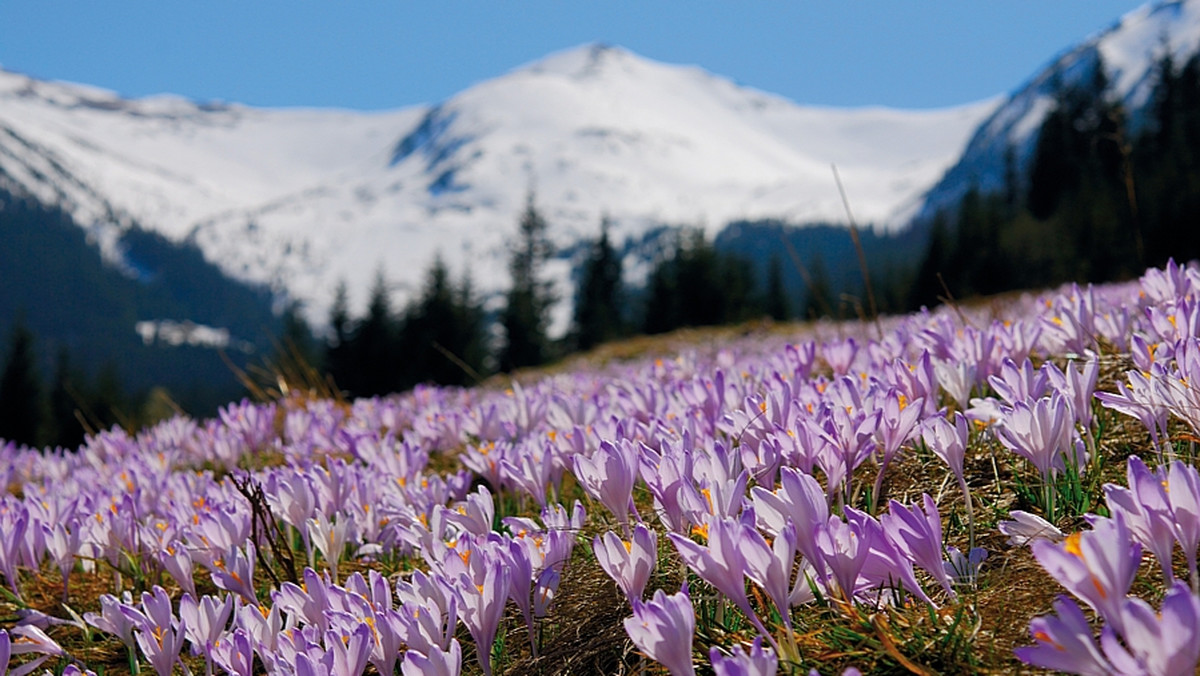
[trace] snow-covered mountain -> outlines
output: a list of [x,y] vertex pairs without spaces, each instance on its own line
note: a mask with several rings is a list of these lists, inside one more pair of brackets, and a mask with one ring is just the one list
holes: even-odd
[[1032,157],[1041,123],[1054,104],[1056,94],[1067,88],[1089,84],[1098,66],[1102,65],[1109,82],[1111,95],[1122,102],[1134,130],[1138,129],[1156,82],[1156,67],[1168,49],[1178,65],[1200,51],[1200,0],[1179,0],[1146,5],[1125,15],[1112,26],[1066,50],[1018,88],[976,130],[962,156],[928,195],[919,213],[931,217],[938,209],[955,204],[973,184],[985,193],[1003,189],[1009,152],[1020,175],[1024,174]]
[[[602,215],[615,221],[614,236],[635,238],[657,225],[704,225],[712,235],[731,219],[775,217],[795,223],[846,221],[830,166],[836,164],[858,221],[897,228],[920,206],[920,198],[958,158],[969,136],[998,103],[989,101],[944,110],[840,109],[803,106],[732,82],[696,67],[655,63],[616,46],[589,45],[559,53],[463,91],[445,102],[377,114],[333,110],[255,109],[237,105],[206,105],[168,96],[129,100],[92,87],[39,81],[0,70],[0,187],[61,205],[92,233],[112,261],[121,261],[119,234],[134,223],[199,247],[207,257],[236,278],[265,283],[306,303],[312,320],[324,321],[337,281],[347,281],[354,306],[361,308],[375,272],[381,269],[402,296],[418,287],[433,256],[440,253],[454,271],[469,271],[477,288],[493,293],[506,286],[506,247],[530,189],[551,226],[551,237],[562,249],[597,234]],[[559,259],[547,272],[565,283],[571,262]]]

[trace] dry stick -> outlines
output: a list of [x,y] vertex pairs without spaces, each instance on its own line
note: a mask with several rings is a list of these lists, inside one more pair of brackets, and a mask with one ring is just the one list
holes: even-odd
[[[1125,133],[1112,133],[1107,136],[1117,145],[1122,157],[1122,168],[1124,185],[1132,219],[1136,252],[1139,266],[1145,267],[1144,241],[1141,225],[1132,164],[1132,147],[1125,137]],[[1110,112],[1110,120],[1112,120],[1112,113]]]
[[883,331],[879,320],[878,311],[869,274],[867,262],[847,195],[844,189],[836,164],[832,164],[831,168],[848,217],[851,237],[855,247],[866,291],[871,316],[875,324],[879,338],[883,339]]
[[827,316],[832,318],[834,315],[832,308],[827,299],[822,295],[815,294],[816,289],[814,282],[807,268],[803,264],[797,252],[789,239],[780,232],[780,238],[784,245],[793,264],[801,276],[807,288],[810,297],[815,298],[820,305],[823,311]]
[[449,350],[441,345],[436,341],[432,341],[431,345],[450,361],[461,369],[478,384],[483,381],[483,377],[468,364]]
[[935,274],[946,295],[939,298],[942,302],[949,305],[955,312],[964,326],[974,326],[962,311],[940,272]]

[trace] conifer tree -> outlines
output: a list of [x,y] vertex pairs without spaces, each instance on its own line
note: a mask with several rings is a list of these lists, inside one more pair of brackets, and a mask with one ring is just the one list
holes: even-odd
[[482,312],[473,296],[468,277],[457,290],[449,279],[449,274],[443,260],[437,256],[428,272],[421,297],[411,304],[405,314],[400,342],[404,357],[402,386],[407,387],[427,381],[442,385],[466,385],[478,378],[484,369],[484,361]]
[[624,334],[623,318],[621,314],[621,306],[623,298],[621,260],[611,244],[609,236],[610,223],[607,218],[602,220],[600,236],[593,245],[588,258],[584,263],[576,298],[572,331],[576,348],[580,350],[588,350],[596,345]]
[[8,353],[3,372],[0,376],[0,438],[31,446],[37,446],[41,441],[40,436],[45,419],[42,384],[38,371],[34,349],[34,336],[19,318],[13,329]]
[[828,316],[832,306],[832,289],[827,269],[821,256],[818,252],[812,258],[808,267],[810,275],[810,284],[806,294],[803,315],[804,319],[817,319]]
[[776,254],[771,256],[768,266],[764,297],[764,309],[767,316],[776,321],[785,321],[791,319],[792,315],[791,300],[788,295],[784,283],[782,266],[779,256]]
[[352,373],[353,369],[350,344],[352,327],[348,304],[348,294],[346,281],[340,280],[335,290],[334,302],[331,308],[329,322],[332,335],[326,346],[325,367],[329,375],[338,387],[346,389],[353,377]]
[[56,357],[54,376],[49,396],[49,408],[52,434],[48,438],[48,444],[68,449],[77,449],[85,440],[85,431],[80,419],[80,399],[82,395],[83,379],[72,365],[68,351],[65,347],[60,349]]
[[536,208],[533,193],[527,196],[526,207],[519,221],[518,237],[509,262],[511,285],[501,317],[504,334],[504,341],[499,358],[501,370],[507,372],[523,367],[541,364],[549,357],[547,336],[548,312],[553,300],[552,287],[539,279],[542,267],[551,254],[551,247],[547,235],[547,224]]
[[669,331],[680,326],[678,314],[677,285],[675,270],[676,262],[675,258],[663,258],[655,265],[648,280],[642,326],[643,333],[652,335]]
[[357,396],[379,396],[399,389],[398,368],[400,355],[397,346],[397,335],[390,307],[390,296],[382,269],[377,272],[370,294],[367,313],[355,328],[349,342],[351,355],[352,369],[347,387]]

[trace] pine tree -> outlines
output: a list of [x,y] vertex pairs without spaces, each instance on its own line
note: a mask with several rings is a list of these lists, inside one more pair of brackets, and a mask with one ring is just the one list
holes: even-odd
[[684,234],[676,251],[676,287],[678,294],[678,316],[681,326],[710,326],[722,323],[729,313],[725,283],[729,280],[722,279],[721,261],[702,231],[697,229]]
[[672,258],[661,258],[652,271],[648,280],[642,327],[644,333],[653,335],[670,331],[680,326],[677,297],[676,260]]
[[85,430],[80,421],[80,400],[82,396],[83,379],[72,365],[68,351],[64,348],[60,348],[56,360],[52,386],[49,397],[50,426],[53,432],[48,438],[48,444],[68,449],[78,449],[85,439]]
[[352,329],[348,305],[348,294],[346,282],[342,280],[337,285],[329,320],[332,336],[326,346],[325,359],[325,368],[333,381],[339,388],[348,389],[353,378],[353,368],[350,342]]
[[791,300],[784,285],[782,265],[778,255],[772,255],[769,262],[768,266],[764,296],[764,309],[767,316],[776,321],[786,321],[792,318]]
[[606,217],[601,224],[601,233],[584,264],[576,299],[572,331],[576,348],[580,350],[588,350],[596,345],[624,334],[623,320],[620,310],[623,298],[621,261],[611,244],[609,237],[610,223]]
[[511,254],[509,269],[512,283],[501,318],[504,331],[504,341],[499,358],[501,370],[507,372],[523,367],[541,364],[548,358],[548,341],[547,337],[548,311],[553,302],[553,294],[550,285],[540,280],[541,268],[550,255],[551,249],[547,236],[547,224],[536,208],[533,194],[529,193],[526,207],[520,219],[517,242]]
[[813,255],[808,267],[811,283],[807,291],[803,313],[803,317],[807,319],[818,319],[827,316],[832,308],[832,289],[827,269],[821,256],[817,253]]
[[909,309],[914,310],[923,306],[931,308],[938,305],[943,292],[939,275],[943,275],[949,247],[946,215],[940,210],[934,218],[924,259],[917,271],[910,290],[908,303]]
[[38,370],[34,350],[34,336],[19,318],[13,329],[8,355],[3,372],[0,376],[0,438],[31,446],[39,446],[45,418],[42,385]]
[[397,333],[390,307],[390,296],[383,270],[378,270],[370,293],[367,314],[355,328],[349,342],[353,370],[347,386],[355,396],[381,396],[399,389],[398,371],[400,352],[397,348]]
[[409,387],[426,381],[442,385],[466,385],[479,378],[484,369],[483,332],[482,313],[471,292],[469,278],[457,290],[450,281],[447,269],[440,256],[435,258],[428,273],[421,297],[414,302],[405,313],[400,344],[404,356],[403,385]]

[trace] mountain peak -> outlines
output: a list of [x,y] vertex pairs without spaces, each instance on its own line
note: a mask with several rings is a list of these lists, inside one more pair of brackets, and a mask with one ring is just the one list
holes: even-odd
[[550,54],[526,66],[517,69],[517,71],[541,75],[559,75],[578,80],[594,78],[613,69],[629,70],[639,62],[647,63],[644,59],[622,47],[601,42],[592,42]]
[[[452,269],[468,270],[479,291],[492,297],[507,286],[507,246],[531,187],[559,251],[579,251],[606,214],[614,221],[613,237],[637,243],[665,225],[699,224],[714,233],[732,219],[779,218],[798,223],[841,222],[844,212],[829,167],[836,163],[860,219],[885,226],[955,159],[968,133],[989,110],[975,106],[940,111],[810,108],[732,82],[698,67],[659,63],[612,44],[592,43],[568,49],[471,87],[434,106],[368,115],[346,111],[234,109],[231,115],[162,115],[170,100],[128,99],[64,83],[53,100],[44,96],[11,96],[0,109],[0,184],[64,207],[82,224],[139,223],[176,241],[190,241],[233,277],[261,283],[305,302],[311,319],[324,318],[338,281],[346,281],[353,306],[363,306],[374,270],[383,269],[401,295],[420,288],[422,272],[439,251]],[[546,272],[567,290],[572,262],[563,254]]]

